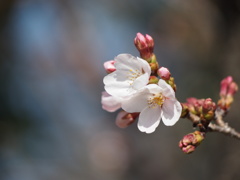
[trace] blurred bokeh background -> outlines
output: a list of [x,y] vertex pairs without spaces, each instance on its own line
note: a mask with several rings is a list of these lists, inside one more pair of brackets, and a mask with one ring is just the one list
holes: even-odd
[[[129,53],[138,57],[138,53],[133,44],[133,40],[137,32],[150,34],[155,40],[155,52],[161,65],[169,68],[176,80],[178,87],[177,96],[180,101],[184,102],[187,97],[206,98],[210,97],[218,101],[219,81],[228,75],[232,75],[236,82],[240,85],[240,1],[236,0],[227,1],[209,0],[47,0],[0,0],[0,143],[0,180],[7,180],[157,180],[196,180],[209,179],[213,180],[240,179],[240,141],[217,133],[209,133],[206,139],[192,155],[184,155],[178,147],[178,142],[184,135],[193,131],[191,123],[182,118],[174,127],[165,127],[162,123],[154,134],[147,135],[138,131],[136,123],[125,129],[119,129],[115,124],[115,117],[117,113],[109,113],[102,110],[100,100],[101,92],[104,90],[102,80],[105,75],[102,63],[121,53]],[[235,102],[226,120],[234,127],[240,131],[240,95],[236,94]]]

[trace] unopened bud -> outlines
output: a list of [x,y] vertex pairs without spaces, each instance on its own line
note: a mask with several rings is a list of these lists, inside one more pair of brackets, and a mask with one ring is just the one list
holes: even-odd
[[152,37],[150,35],[146,34],[145,37],[146,38],[146,42],[148,46],[150,52],[153,52],[154,46],[154,41]]
[[146,35],[144,36],[143,34],[139,33],[138,32],[134,40],[134,43],[136,47],[140,53],[140,54],[142,58],[147,60],[148,59],[152,56],[154,47],[154,43],[153,39],[150,35]]
[[208,126],[209,121],[213,119],[215,115],[216,105],[212,100],[211,98],[208,98],[204,100],[202,106],[202,111],[203,121],[207,127],[207,124]]
[[119,112],[116,118],[116,125],[121,128],[125,128],[132,124],[136,119],[138,117],[139,113],[129,113],[124,111],[120,111],[122,112]]
[[197,99],[193,97],[189,98],[187,98],[187,104],[189,108],[189,111],[194,114],[199,115],[202,113],[202,106],[204,99]]
[[187,103],[194,105],[197,101],[197,98],[193,97],[189,97],[191,98],[187,98],[186,102],[187,100]]
[[166,68],[164,67],[162,67],[158,69],[157,73],[159,76],[160,77],[164,80],[169,80],[171,76],[171,75],[170,71]]
[[194,145],[198,145],[204,140],[204,136],[205,134],[199,131],[195,131],[194,133],[195,137],[193,143]]
[[175,82],[174,77],[170,77],[169,80],[166,80],[167,83],[172,87],[175,92],[177,88]]
[[230,76],[229,76],[225,78],[221,81],[220,96],[220,100],[218,101],[218,105],[221,109],[226,110],[228,110],[229,109],[231,105],[234,100],[233,94],[234,95],[238,90],[238,85],[234,82],[232,77]]
[[228,95],[233,96],[238,90],[238,86],[235,82],[231,82],[228,89],[227,95],[230,96]]
[[156,76],[150,76],[149,80],[149,84],[157,84],[159,80]]
[[140,51],[148,46],[147,45],[146,39],[144,35],[140,33],[137,33],[135,39],[134,38],[134,43],[137,49]]
[[195,151],[196,147],[192,145],[188,145],[184,147],[182,147],[182,151],[187,154],[189,154]]
[[228,95],[227,94],[230,83],[234,82],[233,81],[233,78],[230,76],[229,76],[225,78],[221,81],[220,94],[221,97]]
[[182,146],[186,146],[190,144],[192,144],[192,143],[194,139],[194,134],[192,133],[188,133],[190,134],[185,135],[181,141],[182,145]]
[[179,142],[179,146],[184,153],[188,154],[193,152],[196,148],[204,139],[204,133],[201,133],[200,131],[196,131],[192,133],[190,133],[184,136],[182,140]]
[[192,104],[187,104],[189,112],[193,114],[198,114],[197,110],[195,108]]
[[115,71],[116,69],[114,65],[115,61],[113,60],[109,60],[111,61],[107,61],[104,63],[104,67],[107,73],[111,73]]
[[208,113],[210,111],[215,111],[216,107],[216,105],[212,100],[211,98],[208,98],[204,100],[202,106],[202,112],[204,113]]
[[152,73],[155,74],[156,74],[157,71],[159,67],[158,64],[158,62],[151,62],[153,63],[149,63],[151,70]]

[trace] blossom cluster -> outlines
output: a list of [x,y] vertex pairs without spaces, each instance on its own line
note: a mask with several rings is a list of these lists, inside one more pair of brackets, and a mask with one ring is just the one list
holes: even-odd
[[182,150],[184,153],[188,154],[193,152],[200,143],[204,140],[204,136],[205,134],[199,131],[194,131],[196,132],[190,133],[184,136],[182,140],[179,142],[179,146]]
[[182,103],[183,109],[181,117],[185,117],[189,116],[189,112],[190,113],[199,117],[199,120],[196,122],[194,122],[194,126],[200,126],[200,128],[204,128],[206,129],[211,120],[213,120],[215,116],[216,105],[212,100],[211,98],[203,99],[199,99],[192,97],[188,98],[186,103]]
[[187,118],[193,122],[193,126],[198,128],[201,131],[196,131],[192,133],[185,135],[182,140],[179,141],[179,146],[184,153],[188,154],[193,152],[196,148],[203,140],[206,133],[216,131],[227,134],[240,139],[240,134],[235,129],[231,128],[228,124],[224,122],[223,117],[227,114],[234,99],[234,94],[238,91],[238,86],[231,76],[228,76],[222,80],[220,86],[220,98],[217,103],[213,102],[211,98],[203,99],[198,99],[193,97],[187,98],[186,102],[181,104],[183,108],[181,118]]
[[238,85],[234,82],[232,77],[230,76],[229,76],[225,78],[221,81],[220,94],[219,92],[220,98],[220,100],[218,102],[218,106],[222,109],[224,110],[228,110],[229,109],[231,104],[232,104],[234,99],[233,96],[238,90]]
[[194,97],[187,98],[186,103],[179,103],[175,96],[176,86],[174,78],[166,67],[160,67],[153,52],[154,48],[154,42],[152,37],[148,35],[142,35],[141,33],[137,33],[134,43],[140,54],[140,57],[136,57],[129,54],[121,54],[117,56],[112,60],[105,62],[104,67],[107,73],[103,80],[105,90],[102,94],[101,100],[103,109],[109,112],[114,112],[120,109],[116,118],[116,123],[119,128],[126,128],[138,118],[137,128],[142,132],[149,133],[154,132],[162,120],[165,125],[172,126],[181,118],[189,119],[193,123],[194,131],[195,132],[189,133],[182,138],[179,143],[179,147],[184,153],[189,154],[195,151],[195,150],[205,138],[206,133],[211,132],[218,132],[226,134],[236,138],[240,139],[240,132],[238,132],[227,123],[225,123],[223,119],[228,112],[234,100],[234,95],[238,90],[238,86],[231,76],[226,77],[221,81],[220,92],[220,98],[216,104],[211,98],[202,99],[198,99]]
[[167,68],[162,67],[158,68],[158,64],[155,56],[153,53],[154,42],[150,35],[143,36],[142,34],[138,33],[134,41],[135,45],[139,51],[142,58],[133,56],[129,54],[121,54],[115,57],[114,60],[108,61],[104,63],[104,67],[108,75],[105,76],[103,80],[105,90],[102,94],[102,108],[107,111],[112,112],[122,109],[119,113],[116,120],[116,124],[120,127],[124,128],[133,123],[138,116],[138,128],[141,132],[150,133],[154,132],[161,120],[162,120],[165,125],[170,126],[174,125],[180,118],[182,111],[182,106],[177,100],[175,96],[176,84],[175,86],[174,80]]

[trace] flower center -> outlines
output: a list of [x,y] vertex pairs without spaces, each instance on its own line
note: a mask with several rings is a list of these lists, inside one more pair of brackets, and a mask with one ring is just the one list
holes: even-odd
[[151,96],[148,100],[148,104],[149,108],[155,108],[159,106],[161,107],[164,102],[165,98],[162,94],[163,93],[158,93],[160,94],[152,94],[152,98]]
[[135,80],[136,79],[142,75],[143,73],[144,75],[144,71],[143,69],[141,73],[141,71],[137,69],[135,70],[129,69],[129,70],[127,78],[131,81],[129,82],[131,86]]

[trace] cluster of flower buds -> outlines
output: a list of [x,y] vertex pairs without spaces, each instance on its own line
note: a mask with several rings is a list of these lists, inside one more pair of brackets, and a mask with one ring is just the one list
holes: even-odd
[[186,105],[189,111],[190,112],[196,115],[200,115],[202,111],[202,106],[204,99],[199,99],[192,97],[191,98],[187,98],[187,102],[183,105]]
[[211,98],[208,98],[204,100],[202,104],[202,118],[205,120],[210,121],[214,118],[214,114],[216,109],[216,105],[212,100]]
[[180,148],[184,153],[189,154],[193,152],[193,150],[194,152],[196,148],[204,139],[204,135],[205,135],[204,133],[199,131],[194,131],[196,132],[190,133],[184,136],[182,140],[180,140],[179,145]]
[[145,59],[149,64],[151,68],[153,74],[155,74],[158,69],[158,63],[155,54],[153,53],[154,47],[154,42],[153,38],[149,35],[147,34],[144,36],[143,34],[139,33],[138,32],[134,40],[134,43],[136,47],[140,53],[141,58]]
[[206,129],[211,120],[213,120],[215,116],[216,105],[212,100],[211,98],[203,99],[197,99],[193,97],[190,98],[188,98],[186,103],[182,103],[182,105],[183,109],[181,117],[186,117],[191,113],[198,116],[200,118],[200,122],[197,123],[201,123]]
[[[134,43],[136,47],[140,53],[141,58],[145,59],[149,64],[153,75],[158,75],[160,78],[164,80],[176,91],[176,85],[174,81],[174,79],[171,75],[170,71],[166,68],[165,67],[161,67],[159,68],[158,62],[157,62],[155,54],[153,52],[154,46],[154,42],[152,37],[147,34],[144,36],[143,34],[139,33],[138,32],[134,40]],[[155,76],[151,76],[150,80],[150,84],[157,83],[157,77]]]
[[220,94],[219,92],[220,98],[219,102],[218,100],[218,105],[221,109],[225,110],[225,111],[229,109],[234,100],[234,97],[233,97],[236,92],[237,92],[238,88],[237,84],[234,82],[232,77],[230,76],[229,76],[225,78],[221,81]]

